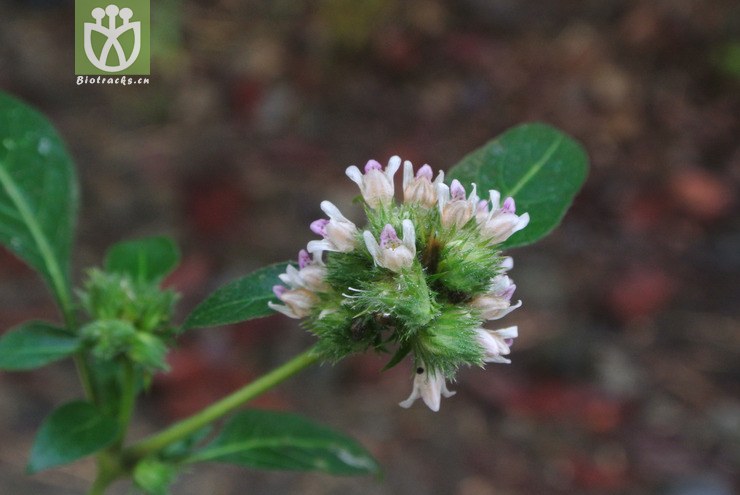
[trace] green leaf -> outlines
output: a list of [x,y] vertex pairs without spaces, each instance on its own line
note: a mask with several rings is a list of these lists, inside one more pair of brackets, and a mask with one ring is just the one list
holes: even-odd
[[27,468],[29,472],[33,473],[56,466],[66,464],[91,454],[109,445],[117,438],[118,426],[115,420],[102,414],[96,407],[86,402],[78,401],[63,405],[52,413],[43,423],[38,432],[32,448],[30,460]]
[[20,101],[0,92],[0,242],[34,268],[40,272],[52,289],[66,314],[71,314],[71,299],[69,285],[69,261],[78,200],[78,189],[73,163],[67,152],[61,139],[46,118]]
[[158,283],[176,267],[179,262],[180,255],[177,247],[173,240],[164,236],[156,236],[117,243],[108,250],[105,259],[105,271],[130,275],[133,280],[141,282],[151,282]]
[[65,330],[44,322],[34,321],[24,323],[11,329],[0,338],[0,369],[14,371],[37,368],[71,355],[78,351],[82,344],[81,339]]
[[244,277],[234,281],[218,289],[199,305],[195,309],[187,318],[181,329],[200,328],[230,324],[270,315],[274,312],[266,305],[270,301],[277,301],[272,291],[273,286],[281,283],[277,276],[285,271],[288,263],[278,263],[258,270]]
[[376,473],[379,469],[377,462],[364,448],[355,441],[326,427],[315,424],[300,416],[287,413],[255,410],[248,410],[240,413],[231,418],[214,441],[187,459],[187,462],[218,461],[238,464],[263,469],[292,470],[317,470],[339,475],[358,475]]
[[467,187],[470,183],[477,183],[479,195],[485,198],[489,189],[497,189],[501,194],[502,200],[509,196],[514,197],[518,214],[529,212],[531,219],[529,225],[502,243],[502,247],[511,247],[531,244],[545,236],[559,224],[585,180],[588,166],[588,158],[581,145],[565,134],[550,126],[539,123],[531,123],[514,127],[465,157],[449,171],[449,178],[457,179]]

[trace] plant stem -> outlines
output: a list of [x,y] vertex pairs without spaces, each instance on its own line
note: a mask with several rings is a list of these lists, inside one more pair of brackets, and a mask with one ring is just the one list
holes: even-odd
[[[86,359],[84,351],[79,351],[73,357],[77,373],[87,399],[92,403],[97,405],[97,397],[90,373],[88,363]],[[75,314],[71,306],[61,307],[68,331],[75,332],[78,330]]]
[[123,375],[119,416],[119,426],[120,430],[119,437],[115,443],[120,448],[126,436],[135,405],[136,395],[136,374],[132,363],[128,360],[124,360],[122,365],[123,371]]
[[88,492],[88,495],[103,495],[108,486],[122,474],[122,469],[118,458],[105,451],[97,455],[97,474],[92,486]]
[[311,348],[275,369],[226,397],[190,417],[176,423],[162,431],[139,442],[124,450],[123,455],[124,461],[128,464],[154,453],[173,443],[186,438],[205,426],[230,413],[245,403],[273,387],[319,360],[319,355]]
[[106,489],[110,484],[114,478],[107,475],[102,470],[98,470],[98,473],[95,480],[93,484],[88,492],[88,495],[103,495]]
[[74,361],[80,382],[81,382],[86,396],[92,403],[96,403],[94,390],[90,376],[88,367],[83,353],[79,352],[74,355]]

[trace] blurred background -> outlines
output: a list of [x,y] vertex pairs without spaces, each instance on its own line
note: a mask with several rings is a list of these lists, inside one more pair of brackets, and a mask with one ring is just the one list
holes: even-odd
[[[445,169],[510,126],[533,120],[551,123],[581,141],[591,157],[591,175],[561,227],[538,245],[511,251],[517,265],[511,273],[525,306],[500,323],[520,326],[511,364],[462,371],[452,388],[459,392],[435,414],[419,404],[406,411],[395,405],[411,392],[411,370],[404,364],[381,374],[384,358],[367,354],[303,373],[251,405],[299,412],[358,438],[385,466],[383,479],[261,472],[220,465],[197,465],[174,486],[174,495],[259,493],[344,494],[618,494],[727,495],[740,492],[740,437],[740,219],[737,212],[740,175],[740,4],[730,0],[572,0],[553,2],[514,0],[274,0],[157,0],[152,3],[152,73],[149,86],[76,86],[74,74],[73,1],[0,0],[0,87],[37,107],[54,121],[76,160],[83,192],[73,274],[79,282],[84,267],[100,264],[106,247],[123,238],[163,233],[177,238],[184,262],[166,283],[182,292],[180,318],[213,289],[264,264],[293,258],[313,235],[307,225],[320,216],[319,201],[329,198],[357,222],[362,212],[350,202],[358,191],[344,175],[346,166],[393,155]],[[158,377],[137,411],[134,434],[140,436],[201,408],[310,345],[313,338],[287,317],[277,316],[228,327],[190,332],[171,355],[171,372]],[[66,362],[27,374],[0,373],[0,494],[80,494],[94,475],[90,460],[28,478],[23,471],[35,430],[52,408],[81,395],[72,366]],[[0,252],[0,329],[30,318],[58,318],[42,281],[9,253]],[[118,484],[111,493],[128,493],[128,486]]]

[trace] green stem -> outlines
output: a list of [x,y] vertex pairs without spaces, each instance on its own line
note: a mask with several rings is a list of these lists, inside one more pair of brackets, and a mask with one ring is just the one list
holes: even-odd
[[162,431],[139,442],[124,450],[123,455],[127,464],[133,463],[137,460],[157,452],[171,444],[186,438],[205,426],[230,413],[245,403],[273,387],[319,360],[319,355],[311,348],[235,392],[190,417],[176,423]]
[[92,486],[88,492],[88,495],[103,495],[109,485],[123,474],[123,471],[118,457],[106,451],[104,451],[97,455],[97,474]]
[[95,479],[93,484],[88,492],[88,495],[103,495],[107,487],[114,481],[116,476],[112,476],[105,472],[99,468],[98,473]]
[[92,402],[96,404],[94,386],[93,388],[88,366],[83,353],[79,352],[74,355],[74,361],[78,376],[83,387],[86,397]]
[[119,426],[120,430],[119,437],[115,443],[119,449],[125,439],[135,406],[136,394],[136,375],[133,365],[130,361],[126,360],[122,363],[123,371],[123,375],[119,416]]

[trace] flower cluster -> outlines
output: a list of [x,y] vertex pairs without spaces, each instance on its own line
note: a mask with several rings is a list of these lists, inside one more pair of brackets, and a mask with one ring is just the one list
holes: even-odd
[[412,394],[399,405],[407,408],[420,397],[431,410],[438,411],[442,396],[449,397],[455,393],[447,389],[446,380],[453,379],[459,366],[510,362],[506,357],[517,334],[517,326],[494,330],[482,328],[486,320],[498,320],[522,304],[510,302],[516,287],[506,273],[514,265],[511,258],[501,256],[498,245],[529,223],[529,214],[517,215],[513,198],[501,199],[499,191],[490,190],[488,201],[479,197],[473,183],[469,194],[460,182],[454,179],[448,187],[441,170],[435,178],[430,165],[421,166],[415,173],[411,161],[403,162],[402,203],[395,200],[394,176],[402,164],[402,159],[394,155],[385,167],[373,159],[362,170],[350,165],[345,174],[360,187],[368,222],[362,231],[329,201],[322,201],[321,208],[328,217],[314,221],[310,227],[321,239],[312,241],[299,253],[298,267],[290,266],[280,278],[284,285],[274,286],[274,292],[280,303],[269,302],[271,308],[293,318],[304,320],[304,325],[319,338],[317,348],[327,360],[336,361],[351,353],[374,349],[381,352],[395,351],[387,366],[395,366],[409,354],[413,356],[415,375]]
[[90,348],[93,357],[101,361],[110,361],[122,358],[128,359],[147,376],[158,370],[167,369],[165,358],[168,344],[174,335],[175,329],[171,324],[175,304],[179,296],[171,290],[161,289],[154,283],[134,280],[130,275],[93,269],[88,272],[84,287],[79,293],[81,306],[91,318],[90,322],[81,327],[80,334],[85,342]]

